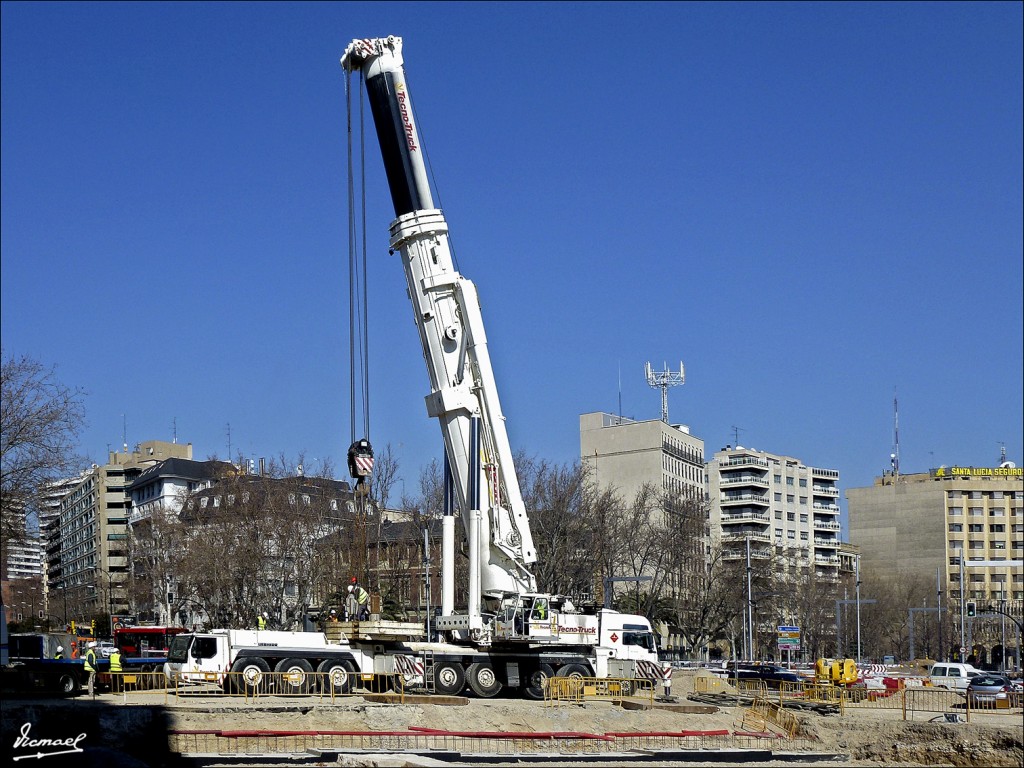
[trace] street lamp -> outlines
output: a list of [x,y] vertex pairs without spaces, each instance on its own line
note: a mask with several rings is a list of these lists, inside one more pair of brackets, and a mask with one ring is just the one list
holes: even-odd
[[860,574],[860,554],[858,553],[855,560],[855,567],[856,571],[855,576],[856,581],[855,585],[856,591],[856,620],[857,624],[856,631],[856,642],[857,646],[856,655],[856,662],[859,668],[862,658],[861,649],[861,626],[860,605],[861,607],[860,594],[861,581]]

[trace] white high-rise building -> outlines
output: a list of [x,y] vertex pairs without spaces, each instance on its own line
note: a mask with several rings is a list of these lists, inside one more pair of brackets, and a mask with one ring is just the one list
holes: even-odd
[[707,466],[712,539],[721,546],[726,559],[745,559],[748,539],[752,557],[767,557],[773,552],[785,552],[782,561],[787,568],[812,568],[816,575],[837,578],[840,564],[839,471],[808,466],[795,458],[748,448],[727,446],[715,454]]

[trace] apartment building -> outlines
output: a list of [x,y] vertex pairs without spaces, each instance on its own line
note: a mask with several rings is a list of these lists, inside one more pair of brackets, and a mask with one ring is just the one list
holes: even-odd
[[749,448],[727,446],[714,454],[707,468],[712,540],[720,546],[726,560],[746,559],[748,541],[752,558],[766,558],[777,552],[786,552],[781,562],[786,569],[808,568],[820,577],[838,578],[841,563],[840,514],[837,470],[808,466],[798,459]]
[[64,604],[70,604],[70,618],[84,618],[106,613],[114,614],[128,610],[127,580],[129,568],[127,538],[130,501],[127,489],[145,468],[171,457],[192,459],[192,445],[147,440],[130,452],[110,452],[107,464],[89,468],[61,500],[59,523],[50,529],[57,540],[47,547],[52,557],[50,572],[55,578],[48,587],[62,590]]
[[917,578],[934,583],[937,570],[942,576],[942,587],[951,602],[958,605],[961,593],[961,570],[964,574],[963,599],[977,601],[1024,600],[1024,476],[1021,469],[1010,465],[990,468],[962,467],[942,467],[921,473],[902,475],[888,473],[875,479],[873,486],[847,489],[850,540],[862,549],[862,570],[893,578]]

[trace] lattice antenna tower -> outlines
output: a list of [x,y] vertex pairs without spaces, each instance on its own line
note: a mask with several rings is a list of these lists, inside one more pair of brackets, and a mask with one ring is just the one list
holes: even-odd
[[681,361],[678,372],[670,371],[667,367],[667,363],[663,363],[665,370],[661,372],[655,372],[652,367],[649,361],[645,365],[645,371],[648,384],[653,388],[661,389],[661,420],[669,424],[668,397],[668,387],[684,385],[685,379],[684,367]]

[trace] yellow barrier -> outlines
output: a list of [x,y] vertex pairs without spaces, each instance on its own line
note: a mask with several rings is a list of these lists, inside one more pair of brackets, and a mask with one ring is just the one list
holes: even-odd
[[546,704],[567,702],[574,703],[581,703],[586,700],[607,700],[620,701],[628,698],[647,702],[653,706],[654,694],[654,682],[648,679],[636,678],[596,678],[571,676],[573,677],[549,677],[544,684],[544,700]]
[[269,696],[285,696],[314,697],[333,701],[337,697],[372,694],[386,694],[398,697],[399,703],[404,703],[405,692],[404,677],[397,675],[360,674],[351,673],[348,680],[340,681],[328,673],[299,671],[295,670],[284,672],[244,672],[175,674],[171,682],[171,689],[176,696],[183,697],[215,696],[240,697],[250,701]]
[[767,699],[758,697],[744,713],[742,724],[743,730],[769,731],[771,726],[777,729],[790,739],[794,737],[799,727],[799,722],[795,715],[784,710],[783,706]]

